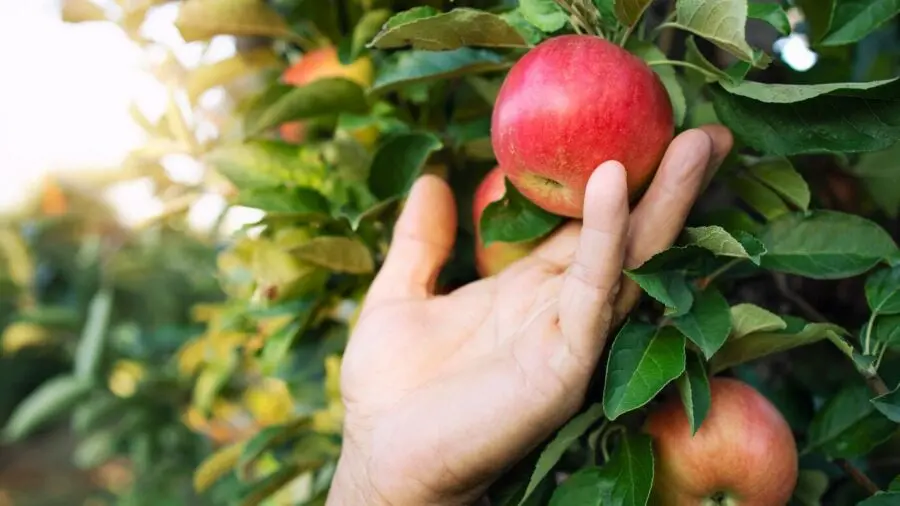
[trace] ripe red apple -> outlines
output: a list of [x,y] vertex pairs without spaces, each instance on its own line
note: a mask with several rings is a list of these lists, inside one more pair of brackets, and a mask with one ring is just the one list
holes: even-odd
[[603,162],[617,160],[626,167],[629,191],[632,197],[636,196],[652,178],[674,133],[673,109],[666,90],[657,75],[642,60],[615,44],[592,35],[563,35],[546,40],[531,50],[512,67],[499,91],[492,117],[492,145],[499,164],[522,194],[549,212],[575,218],[582,218],[585,189],[591,174]]
[[777,408],[751,386],[735,379],[713,378],[711,382],[711,405],[708,415],[696,434],[692,436],[688,420],[679,398],[673,397],[650,414],[645,429],[653,437],[656,467],[653,489],[653,504],[661,506],[782,506],[787,504],[797,483],[798,463],[796,444],[790,427]]
[[476,233],[476,240],[475,257],[477,270],[482,277],[487,277],[497,274],[514,262],[528,255],[536,245],[534,241],[518,243],[494,242],[485,247],[482,242],[480,230],[480,222],[484,209],[491,203],[501,199],[505,194],[505,182],[504,173],[500,167],[496,167],[487,173],[476,189],[473,201],[473,216]]

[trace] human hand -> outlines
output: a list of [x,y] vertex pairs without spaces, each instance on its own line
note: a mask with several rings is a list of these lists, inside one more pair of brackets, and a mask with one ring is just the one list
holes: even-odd
[[623,166],[617,162],[605,162],[593,174],[587,188],[583,221],[565,225],[526,257],[495,276],[475,282],[446,295],[434,294],[436,280],[452,249],[457,226],[454,197],[444,180],[424,175],[415,184],[398,221],[386,261],[370,288],[343,360],[341,386],[345,406],[344,445],[327,504],[456,505],[472,504],[503,471],[527,454],[577,412],[611,329],[624,318],[640,297],[640,288],[622,278],[622,268],[634,268],[673,243],[700,191],[731,148],[731,134],[721,126],[706,126],[682,133],[671,144],[650,187],[635,208],[630,212]]

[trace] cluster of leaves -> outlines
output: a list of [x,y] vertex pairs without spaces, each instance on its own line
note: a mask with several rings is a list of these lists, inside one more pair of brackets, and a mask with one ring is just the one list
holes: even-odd
[[[201,143],[175,107],[155,129],[229,181],[231,203],[263,211],[264,218],[243,230],[217,258],[218,280],[227,299],[194,308],[204,330],[181,346],[176,356],[181,380],[192,384],[186,422],[222,446],[197,469],[194,486],[220,501],[244,504],[323,504],[339,451],[342,411],[337,380],[341,354],[361,300],[387,248],[396,207],[418,175],[429,170],[447,177],[459,202],[461,231],[456,253],[439,281],[447,290],[473,279],[471,197],[479,178],[495,164],[490,141],[490,112],[506,71],[535,44],[563,33],[590,33],[609,39],[647,61],[668,89],[679,130],[715,121],[730,127],[738,141],[676,245],[624,274],[644,289],[647,301],[615,335],[598,371],[599,385],[582,412],[490,490],[491,504],[647,504],[654,474],[652,444],[640,431],[642,416],[662,395],[680,395],[694,430],[700,430],[710,407],[709,377],[720,373],[742,377],[768,396],[788,419],[800,443],[802,471],[795,504],[886,504],[897,499],[896,463],[878,464],[878,457],[896,451],[900,404],[896,363],[900,355],[900,251],[884,225],[900,215],[900,174],[896,159],[900,136],[900,88],[889,46],[871,46],[894,28],[899,5],[893,1],[798,1],[796,6],[740,0],[553,0],[422,2],[375,0],[185,0],[176,24],[184,40],[203,44],[224,35],[248,42],[235,57],[181,73],[185,92],[195,113],[205,92],[222,86],[237,104],[238,121],[224,125],[215,141]],[[508,185],[505,199],[488,207],[481,222],[484,241],[531,241],[549,234],[563,219],[540,210]],[[821,64],[805,74],[789,71],[764,50],[748,43],[747,26],[778,35],[795,33],[785,8],[803,10],[806,36],[822,57]],[[341,63],[372,62],[372,81],[329,76],[297,87],[278,79],[293,60],[321,47],[334,47]],[[859,281],[856,298],[866,301],[865,319],[816,310],[796,288],[798,280],[833,287],[842,279]],[[283,125],[304,124],[303,140],[285,138]],[[241,86],[245,77],[261,77],[262,88]],[[132,27],[138,13],[121,20]]]
[[67,430],[58,424],[68,417],[68,429],[78,440],[71,462],[79,469],[123,468],[125,475],[99,494],[117,497],[121,504],[180,504],[186,500],[203,505],[204,499],[192,493],[188,476],[210,450],[210,444],[182,424],[181,411],[191,386],[180,379],[172,359],[179,345],[199,327],[183,307],[204,300],[215,300],[222,297],[209,271],[215,252],[206,244],[169,228],[147,234],[122,228],[110,210],[92,195],[82,195],[51,184],[43,190],[43,204],[5,222],[0,261],[8,275],[3,294],[13,295],[13,303],[3,309],[2,354],[4,383],[3,444],[28,444],[27,438],[45,431]]

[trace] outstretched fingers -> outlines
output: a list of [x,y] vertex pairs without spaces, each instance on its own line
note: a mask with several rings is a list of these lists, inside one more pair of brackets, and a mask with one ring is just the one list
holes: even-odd
[[366,304],[371,305],[393,300],[412,299],[423,299],[433,294],[437,278],[454,245],[457,225],[457,213],[452,191],[444,180],[436,176],[428,175],[420,177],[413,186],[395,227],[391,244],[383,265],[372,284],[366,296]]
[[624,261],[629,223],[629,207],[625,167],[620,162],[610,161],[599,166],[592,175],[587,186],[584,207],[584,217],[573,260],[564,276],[559,299],[559,325],[571,351],[590,362],[598,355],[606,341],[598,338],[606,334],[612,315],[612,301],[618,288]]

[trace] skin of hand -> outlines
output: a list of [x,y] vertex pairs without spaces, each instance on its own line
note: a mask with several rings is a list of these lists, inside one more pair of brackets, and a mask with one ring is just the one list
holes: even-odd
[[458,224],[453,194],[443,179],[424,175],[414,185],[397,222],[389,252],[370,289],[344,355],[340,384],[346,411],[342,451],[328,498],[327,505],[472,505],[500,475],[547,438],[578,411],[610,331],[621,322],[641,296],[640,288],[622,275],[623,268],[634,268],[672,244],[680,232],[692,205],[732,147],[732,135],[723,126],[711,125],[685,131],[673,140],[650,187],[632,210],[628,203],[624,166],[614,161],[602,164],[592,175],[586,192],[584,218],[564,225],[525,258],[493,277],[482,279],[442,296],[434,293],[437,276],[451,253]]

